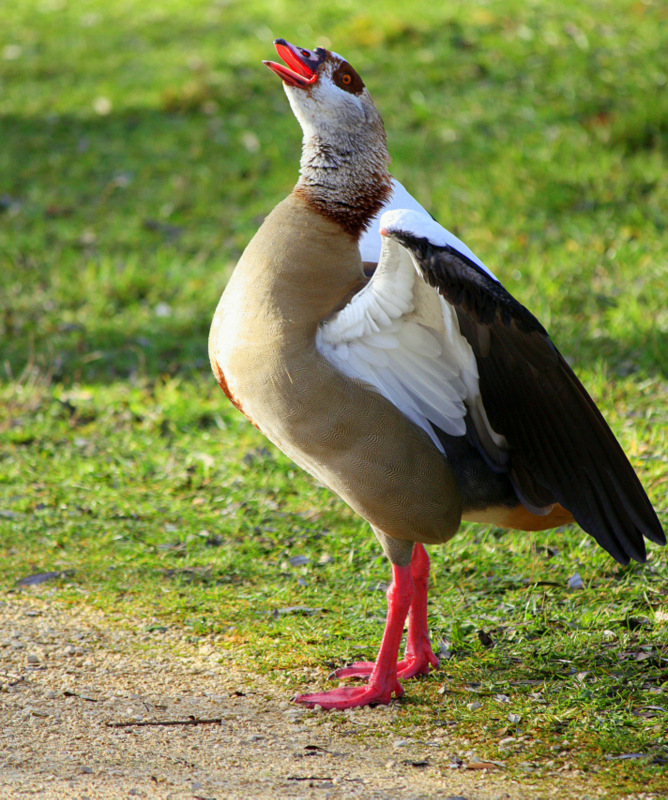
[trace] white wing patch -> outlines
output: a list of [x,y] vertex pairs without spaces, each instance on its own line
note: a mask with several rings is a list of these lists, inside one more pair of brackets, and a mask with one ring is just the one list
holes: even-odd
[[387,211],[397,209],[407,209],[417,211],[430,218],[428,213],[410,194],[400,182],[392,177],[392,194],[370,223],[361,238],[359,244],[360,253],[363,261],[377,263],[380,257],[382,237],[379,232],[379,225],[380,217]]
[[316,339],[317,348],[334,366],[349,377],[362,380],[376,389],[430,436],[435,445],[444,451],[431,424],[452,435],[465,435],[466,400],[478,397],[478,373],[474,353],[460,332],[454,309],[418,276],[409,252],[388,237],[383,237],[379,264],[371,280],[344,308],[320,326]]
[[[378,262],[380,255],[382,238],[379,233],[381,217],[390,210],[403,217],[412,217],[418,221],[419,231],[413,231],[418,236],[427,238],[435,244],[448,245],[474,262],[490,276],[496,280],[495,276],[473,252],[462,241],[431,218],[427,211],[414,199],[400,182],[392,178],[393,193],[374,218],[360,240],[359,245],[362,260],[366,262]],[[414,212],[407,216],[406,211]]]

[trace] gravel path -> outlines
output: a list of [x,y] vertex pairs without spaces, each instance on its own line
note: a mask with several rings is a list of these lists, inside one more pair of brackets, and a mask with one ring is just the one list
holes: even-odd
[[[346,711],[347,725],[325,713],[304,712],[287,702],[280,689],[252,676],[231,673],[219,660],[220,654],[211,644],[189,645],[168,631],[144,633],[147,622],[111,624],[93,610],[71,611],[43,595],[26,592],[7,595],[0,603],[0,799],[36,795],[42,798],[218,798],[353,798],[398,800],[418,798],[484,800],[488,798],[595,797],[572,776],[519,786],[498,771],[477,770],[473,759],[469,770],[450,768],[452,751],[446,738],[430,742],[400,740],[391,730],[395,707]],[[387,736],[362,738],[368,714],[386,715]]]

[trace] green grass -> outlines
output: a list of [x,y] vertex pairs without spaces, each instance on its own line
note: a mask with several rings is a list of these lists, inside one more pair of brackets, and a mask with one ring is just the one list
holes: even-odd
[[[118,616],[146,616],[148,625],[168,624],[193,637],[213,635],[237,664],[268,673],[289,693],[308,686],[314,667],[321,685],[330,666],[375,653],[382,627],[388,566],[364,523],[277,452],[226,403],[208,369],[206,341],[210,319],[229,272],[259,221],[295,183],[300,136],[278,81],[261,66],[276,35],[304,44],[329,43],[358,67],[385,118],[396,176],[449,228],[460,235],[542,321],[597,401],[636,467],[665,525],[667,517],[668,245],[668,111],[665,54],[668,50],[668,12],[662,3],[614,2],[435,4],[355,3],[261,3],[11,0],[4,5],[0,44],[0,586],[11,592],[17,579],[38,571],[74,570],[65,580],[45,585],[66,603],[92,604]],[[648,565],[620,568],[577,527],[533,536],[467,525],[447,547],[432,549],[431,631],[449,656],[431,678],[409,684],[392,731],[428,738],[439,730],[521,776],[576,766],[613,796],[644,789],[668,793],[666,721],[668,704],[668,566],[665,553],[653,547]],[[587,588],[571,592],[566,583],[577,570]],[[320,610],[312,614],[280,613],[297,605]],[[479,630],[492,637],[493,647],[482,646]],[[640,759],[606,759],[631,753],[645,753]],[[378,714],[377,733],[388,730]]]

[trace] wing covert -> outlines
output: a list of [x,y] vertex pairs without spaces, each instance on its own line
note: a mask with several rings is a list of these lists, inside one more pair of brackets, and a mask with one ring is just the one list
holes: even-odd
[[369,282],[338,312],[321,324],[316,339],[317,348],[335,367],[348,376],[365,382],[384,396],[427,433],[438,448],[443,452],[443,445],[434,431],[433,424],[450,435],[461,436],[466,434],[467,396],[477,391],[477,373],[473,352],[461,335],[454,311],[446,306],[436,292],[421,280],[407,251],[391,239],[384,236],[378,266]]

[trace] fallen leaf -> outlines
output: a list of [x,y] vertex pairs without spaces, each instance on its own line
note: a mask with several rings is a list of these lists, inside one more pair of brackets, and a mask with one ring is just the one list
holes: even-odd
[[34,586],[50,580],[60,579],[69,577],[76,573],[74,570],[66,570],[62,571],[57,571],[34,574],[21,579],[16,582],[15,586]]
[[605,756],[606,760],[629,760],[633,759],[646,758],[648,754],[640,753],[628,753],[615,756],[609,754]]
[[308,616],[319,613],[329,613],[329,610],[321,607],[294,606],[275,609],[271,613],[276,617],[289,614],[300,614]]
[[143,222],[143,227],[147,230],[163,234],[169,239],[174,239],[180,236],[183,232],[183,228],[180,226],[172,225],[152,219],[145,219]]

